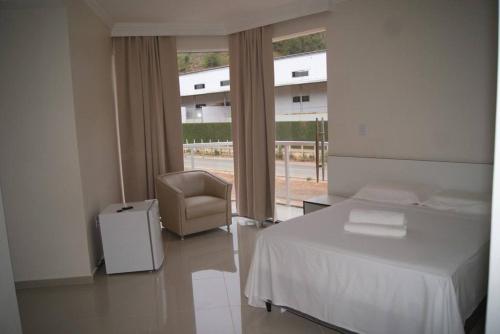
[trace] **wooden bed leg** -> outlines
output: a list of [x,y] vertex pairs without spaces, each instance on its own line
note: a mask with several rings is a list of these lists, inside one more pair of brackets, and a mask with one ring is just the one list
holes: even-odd
[[266,304],[266,308],[267,312],[271,312],[272,306],[271,302],[270,301],[266,301],[265,304]]

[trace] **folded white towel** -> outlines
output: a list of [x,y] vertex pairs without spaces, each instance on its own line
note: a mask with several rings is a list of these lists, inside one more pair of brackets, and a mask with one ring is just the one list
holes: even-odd
[[388,211],[380,210],[356,209],[351,209],[349,216],[349,222],[354,223],[372,224],[376,224],[392,226],[405,226],[406,222],[405,214],[401,212]]
[[344,230],[348,232],[373,236],[387,237],[400,238],[405,237],[407,233],[406,225],[402,226],[379,225],[371,223],[355,223],[349,222],[344,225]]

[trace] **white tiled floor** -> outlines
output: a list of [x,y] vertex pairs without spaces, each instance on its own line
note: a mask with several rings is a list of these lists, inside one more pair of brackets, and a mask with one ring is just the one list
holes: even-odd
[[73,286],[18,290],[20,309],[25,334],[36,333],[96,333],[205,333],[209,334],[242,333],[336,333],[326,328],[292,314],[274,309],[271,313],[246,305],[246,299],[242,293],[258,229],[252,222],[234,217],[231,235],[222,229],[215,230],[188,237],[183,241],[165,231],[164,238],[166,253],[165,263],[158,272],[132,273],[106,276],[102,267],[97,274],[94,284]]
[[[289,205],[277,204],[276,203],[275,210],[275,219],[284,221],[289,219],[303,215],[303,208]],[[235,213],[237,212],[236,206],[236,202],[232,200],[232,212]]]
[[230,235],[223,228],[188,237],[183,241],[165,231],[164,236],[166,259],[161,269],[156,272],[133,273],[107,276],[102,269],[97,273],[94,284],[74,286],[18,290],[18,296],[24,333],[50,334],[109,333],[204,333],[208,334],[263,333],[332,333],[336,332],[290,313],[274,308],[271,313],[247,305],[243,290],[258,230],[254,224],[241,218],[234,218]]
[[276,219],[281,220],[286,220],[303,215],[303,209],[298,207],[282,205],[276,205]]

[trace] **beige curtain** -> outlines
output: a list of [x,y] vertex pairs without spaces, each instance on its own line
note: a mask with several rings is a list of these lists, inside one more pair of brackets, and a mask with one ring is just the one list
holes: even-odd
[[262,27],[229,35],[232,123],[234,150],[235,180],[238,214],[261,221],[267,218],[274,218],[275,176],[275,122],[274,99],[274,75],[271,27]]
[[117,87],[118,107],[120,127],[125,194],[127,201],[136,201],[155,197],[155,179],[157,175],[166,172],[183,170],[182,129],[176,47],[175,37],[119,37],[113,39]]

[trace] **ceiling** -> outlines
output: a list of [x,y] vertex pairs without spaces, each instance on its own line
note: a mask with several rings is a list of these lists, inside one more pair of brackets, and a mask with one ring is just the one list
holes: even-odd
[[339,0],[86,0],[92,9],[112,27],[113,36],[136,35],[223,35],[252,28],[329,10],[332,4]]

